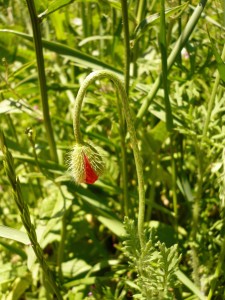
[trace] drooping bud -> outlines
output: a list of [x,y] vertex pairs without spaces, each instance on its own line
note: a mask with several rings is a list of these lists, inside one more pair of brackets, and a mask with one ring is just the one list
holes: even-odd
[[73,148],[70,159],[70,170],[74,179],[77,184],[82,183],[93,184],[99,177],[103,172],[105,166],[101,155],[95,146],[86,143],[84,144],[76,144]]

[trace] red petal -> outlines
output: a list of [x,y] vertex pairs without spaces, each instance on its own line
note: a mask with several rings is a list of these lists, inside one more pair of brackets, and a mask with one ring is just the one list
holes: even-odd
[[85,170],[85,175],[86,175],[85,179],[85,183],[89,184],[93,184],[98,178],[98,176],[95,172],[91,166],[89,161],[87,157],[84,154]]

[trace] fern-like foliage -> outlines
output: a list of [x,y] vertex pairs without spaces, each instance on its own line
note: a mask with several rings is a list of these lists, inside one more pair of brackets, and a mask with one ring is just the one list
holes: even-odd
[[167,248],[164,243],[158,242],[154,229],[151,229],[146,232],[146,237],[148,234],[148,239],[146,239],[145,246],[141,249],[137,234],[137,230],[133,220],[126,218],[124,224],[126,231],[126,235],[123,244],[123,252],[128,258],[130,266],[137,274],[135,281],[138,289],[138,293],[134,295],[134,299],[149,300],[170,300],[175,299],[173,292],[173,288],[177,285],[177,280],[175,273],[181,258],[178,254],[177,249],[177,245]]

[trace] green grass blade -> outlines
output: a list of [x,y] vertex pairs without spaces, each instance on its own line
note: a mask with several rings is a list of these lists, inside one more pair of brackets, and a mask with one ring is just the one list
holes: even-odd
[[125,235],[125,230],[122,223],[118,220],[114,218],[111,218],[109,214],[108,217],[103,216],[99,216],[98,219],[102,224],[115,234],[120,237]]
[[175,272],[177,273],[175,273],[179,280],[190,290],[198,297],[198,299],[202,300],[206,300],[204,295],[203,294],[198,288],[184,273],[179,270],[177,271]]
[[[44,48],[57,53],[60,55],[69,57],[71,60],[75,61],[75,63],[85,68],[89,68],[97,70],[100,69],[105,69],[113,71],[121,75],[122,73],[121,71],[91,56],[80,51],[67,46],[63,44],[49,41],[45,39],[42,40]],[[27,40],[32,41],[33,37],[27,34],[25,34],[21,32],[16,31],[7,29],[1,29],[0,33],[5,33],[14,34],[23,38]]]
[[30,241],[28,235],[26,233],[16,229],[12,228],[11,228],[7,226],[0,225],[0,237],[6,238],[9,239],[16,241],[17,241],[26,245],[29,245],[30,243]]
[[[19,255],[23,260],[26,260],[27,259],[27,255],[25,251],[21,246],[20,244],[8,242],[8,241],[9,240],[5,241],[2,239],[0,239],[0,245],[6,249],[7,249],[7,251],[11,252],[11,253]],[[0,276],[1,278],[1,274]]]
[[70,4],[74,2],[76,0],[57,0],[50,2],[50,3],[47,9],[48,10],[46,10],[42,13],[39,15],[39,18],[45,18],[52,13],[53,13],[61,8]]

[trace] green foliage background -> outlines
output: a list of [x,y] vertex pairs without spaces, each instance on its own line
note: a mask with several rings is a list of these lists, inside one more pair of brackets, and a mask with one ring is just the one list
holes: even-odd
[[[85,140],[90,140],[103,149],[106,168],[104,175],[92,186],[83,184],[77,187],[67,169],[68,156],[74,143],[72,113],[78,89],[83,80],[92,70],[107,69],[115,72],[123,79],[126,54],[120,1],[34,1],[41,22],[41,32],[43,40],[45,71],[51,121],[57,149],[58,161],[51,160],[43,119],[32,28],[29,14],[25,1],[0,1],[0,126],[5,135],[6,143],[14,158],[15,172],[20,180],[22,195],[29,208],[32,221],[35,225],[37,236],[47,261],[61,287],[65,299],[131,299],[139,291],[134,258],[122,243],[125,230],[123,226],[124,212],[123,181],[121,175],[122,165],[120,136],[121,128],[118,123],[117,100],[115,89],[108,80],[102,80],[89,88],[82,111],[81,128]],[[224,95],[224,8],[219,1],[209,1],[191,36],[168,73],[166,81],[171,109],[172,130],[167,126],[168,111],[165,107],[164,96],[165,89],[162,85],[142,116],[138,118],[142,106],[148,99],[153,85],[162,69],[162,53],[159,42],[162,32],[166,35],[166,51],[163,55],[169,56],[199,1],[166,1],[166,23],[163,28],[160,18],[162,1],[132,1],[128,2],[130,52],[130,73],[129,100],[136,126],[139,145],[143,159],[146,194],[146,228],[155,228],[157,239],[154,247],[166,253],[168,247],[182,256],[176,276],[177,284],[171,290],[171,299],[225,299],[223,266],[225,253],[224,236],[224,138],[225,134]],[[4,238],[4,228],[0,229],[0,299],[52,299],[31,246],[18,243],[24,239],[22,232],[8,233],[12,240]],[[0,151],[0,224],[24,232],[20,216],[12,195],[12,188],[5,173]],[[136,171],[128,134],[126,140],[127,162],[127,181],[129,205],[129,218],[136,220],[138,212],[138,199]],[[155,268],[160,271],[160,258],[155,262]]]

